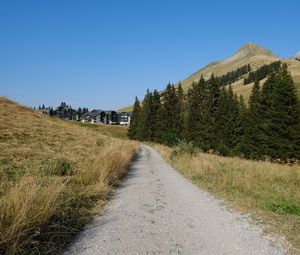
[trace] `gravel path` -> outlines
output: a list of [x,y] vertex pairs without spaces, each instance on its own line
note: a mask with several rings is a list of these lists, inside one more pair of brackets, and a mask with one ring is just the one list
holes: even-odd
[[80,235],[63,255],[74,255],[109,254],[113,255],[124,254],[177,254],[198,255],[202,254],[209,255],[228,254],[233,255],[252,254],[285,254],[283,248],[278,244],[274,247],[274,240],[267,236],[263,236],[260,228],[252,224],[244,217],[238,213],[226,210],[220,201],[216,200],[212,196],[196,187],[165,163],[158,153],[146,146],[142,146],[141,150],[126,179],[121,187],[117,189],[111,201],[106,208],[104,215],[97,217]]

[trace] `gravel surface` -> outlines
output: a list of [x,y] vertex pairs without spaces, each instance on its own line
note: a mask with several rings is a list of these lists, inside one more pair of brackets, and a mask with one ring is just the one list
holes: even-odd
[[236,212],[232,212],[225,209],[221,202],[192,184],[184,178],[165,162],[157,152],[146,146],[142,146],[138,156],[122,186],[116,190],[111,201],[107,206],[103,215],[98,217],[82,232],[71,246],[62,254],[66,255],[116,254],[179,254],[198,255],[202,254],[209,255],[227,254],[231,255],[254,254],[285,254],[284,249],[275,239],[262,234],[262,230],[249,222],[247,218]]

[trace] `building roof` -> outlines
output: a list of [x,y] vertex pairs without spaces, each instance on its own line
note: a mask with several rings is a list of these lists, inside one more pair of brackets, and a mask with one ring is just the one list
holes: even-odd
[[101,114],[102,113],[104,113],[108,115],[108,114],[112,114],[112,112],[117,112],[113,110],[106,111],[106,110],[93,109],[95,110],[93,110],[89,112],[87,112],[81,115],[81,117],[83,117],[84,118],[89,116],[94,118],[95,117]]

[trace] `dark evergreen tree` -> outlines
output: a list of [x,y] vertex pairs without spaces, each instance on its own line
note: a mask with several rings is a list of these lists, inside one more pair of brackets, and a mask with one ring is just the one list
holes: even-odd
[[188,93],[188,110],[186,128],[185,136],[186,140],[191,141],[197,146],[201,147],[205,150],[208,149],[207,144],[205,140],[209,128],[208,117],[208,110],[207,105],[208,95],[207,84],[202,75],[198,83],[193,83],[191,88]]
[[148,89],[144,98],[142,105],[139,121],[138,132],[140,140],[145,141],[149,141],[151,140],[152,132],[151,127],[152,121],[151,117],[152,97],[153,97],[152,93]]
[[139,139],[139,135],[138,133],[140,118],[141,109],[140,102],[136,96],[134,106],[133,108],[133,112],[131,118],[130,124],[128,132],[128,137],[131,139]]
[[241,154],[239,146],[241,145],[245,134],[244,130],[245,126],[245,122],[247,114],[247,107],[245,103],[244,99],[242,95],[240,95],[238,105],[239,109],[238,113],[239,112],[237,121],[236,125],[236,141],[235,146],[232,151],[232,155],[235,155],[240,156]]
[[178,135],[181,140],[183,138],[184,128],[184,118],[185,118],[184,114],[185,106],[184,108],[185,102],[185,97],[183,89],[181,83],[179,82],[177,89],[178,104],[179,112],[178,129]]
[[167,87],[162,96],[162,105],[159,113],[160,131],[161,129],[160,135],[158,139],[161,142],[169,145],[177,143],[177,138],[179,138],[182,131],[181,124],[180,109],[181,111],[179,100],[174,85],[168,84]]
[[274,159],[278,158],[282,160],[285,160],[293,158],[300,158],[300,135],[299,131],[300,121],[299,99],[298,99],[295,86],[291,76],[287,69],[287,65],[283,65],[280,69],[279,72],[268,80],[263,87],[262,97],[264,106],[268,108],[264,115],[265,147],[264,153]]
[[212,74],[210,79],[209,79],[207,83],[208,93],[207,101],[205,106],[207,107],[207,116],[206,120],[208,124],[208,126],[205,135],[204,133],[204,138],[205,146],[207,145],[208,150],[209,149],[216,150],[217,145],[218,141],[216,136],[214,132],[215,132],[216,117],[216,113],[218,109],[219,105],[220,95],[220,87],[219,80]]
[[236,95],[233,92],[231,86],[227,89],[224,86],[221,91],[219,101],[219,105],[215,114],[216,118],[214,126],[214,132],[217,139],[216,148],[215,148],[220,154],[225,156],[233,154],[233,149],[236,147],[238,130],[239,126],[239,102]]
[[82,114],[89,112],[88,108],[83,107],[82,112]]
[[262,113],[263,109],[261,103],[261,94],[259,82],[255,82],[254,86],[253,86],[251,95],[249,99],[249,108],[245,116],[245,119],[243,123],[243,136],[239,140],[238,149],[239,153],[245,156],[245,157],[258,159],[262,158],[262,154],[264,150],[263,147],[264,134],[263,129],[263,120]]
[[159,118],[159,114],[161,107],[161,101],[159,92],[156,90],[154,90],[152,98],[151,113],[151,127],[150,125],[151,131],[151,135],[150,140],[153,141],[157,141],[159,140],[160,128]]
[[77,111],[77,114],[79,117],[80,118],[82,114],[82,110],[80,106]]

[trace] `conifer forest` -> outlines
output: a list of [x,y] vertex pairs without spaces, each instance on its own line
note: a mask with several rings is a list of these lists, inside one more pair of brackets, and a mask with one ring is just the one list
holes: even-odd
[[238,156],[251,159],[268,159],[280,161],[300,160],[300,104],[295,85],[286,65],[277,63],[265,68],[273,71],[262,85],[257,78],[253,87],[249,102],[245,102],[242,96],[238,97],[233,91],[231,85],[225,86],[220,82],[223,80],[213,75],[207,81],[203,77],[197,82],[192,84],[191,88],[185,93],[180,83],[176,86],[172,84],[168,84],[165,90],[161,92],[148,90],[142,102],[137,98],[135,100],[131,125],[128,132],[129,137],[135,140],[156,142],[172,146],[182,141],[189,143],[205,152],[212,152],[225,156]]

